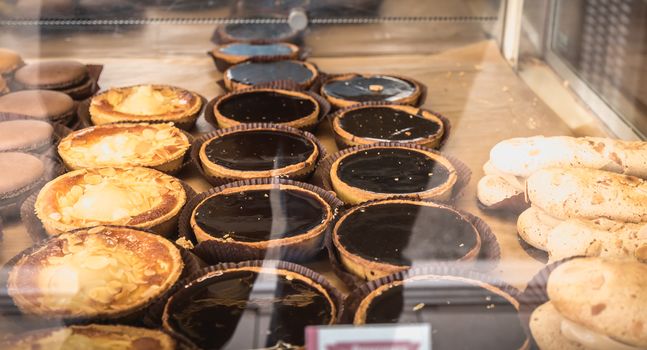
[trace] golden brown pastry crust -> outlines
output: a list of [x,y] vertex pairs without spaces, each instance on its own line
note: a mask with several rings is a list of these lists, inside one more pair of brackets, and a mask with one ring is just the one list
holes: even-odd
[[23,312],[44,317],[84,318],[93,317],[118,317],[143,308],[166,291],[177,282],[184,266],[179,250],[169,240],[154,234],[123,227],[96,226],[91,228],[60,234],[20,258],[11,269],[8,280],[8,291],[15,303]]
[[131,122],[162,121],[180,123],[188,123],[196,120],[202,106],[202,99],[198,94],[181,88],[165,85],[137,85],[121,88],[113,88],[94,96],[91,101],[89,111],[92,122],[96,125],[119,122]]
[[90,127],[76,131],[68,135],[59,143],[58,151],[67,168],[73,170],[98,167],[127,167],[140,166],[149,167],[162,171],[171,171],[181,167],[184,156],[190,145],[188,137],[171,123],[150,124],[146,123],[121,123]]
[[147,228],[164,235],[173,232],[181,209],[186,201],[186,194],[180,181],[170,176],[155,170],[139,167],[132,168],[91,168],[69,172],[47,183],[39,193],[35,203],[35,210],[47,233],[52,235],[78,228],[109,224],[114,225],[124,225],[142,228]]

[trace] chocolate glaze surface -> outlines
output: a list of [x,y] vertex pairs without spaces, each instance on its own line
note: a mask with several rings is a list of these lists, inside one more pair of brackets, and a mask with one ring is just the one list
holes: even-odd
[[291,237],[306,233],[322,223],[327,218],[327,211],[324,203],[309,192],[289,189],[270,189],[266,190],[253,190],[212,196],[198,206],[194,214],[197,225],[204,231],[217,238],[230,238],[236,241],[245,242],[256,242]]
[[284,132],[269,130],[249,130],[227,134],[212,140],[205,146],[205,153],[209,161],[227,168],[242,171],[259,171],[277,169],[304,162],[315,152],[315,146],[313,142],[301,136]]
[[517,311],[509,301],[495,293],[483,288],[461,281],[435,280],[409,281],[403,285],[391,287],[373,299],[367,310],[366,323],[430,323],[432,327],[432,343],[434,349],[520,349],[527,338],[521,326]]
[[449,209],[406,203],[386,203],[370,205],[354,211],[344,219],[338,227],[336,232],[340,243],[349,253],[357,255],[367,260],[401,266],[409,266],[416,262],[428,262],[432,260],[455,261],[465,256],[477,243],[477,233],[473,225],[455,211]]
[[386,107],[368,107],[346,111],[339,120],[341,128],[354,135],[363,138],[378,141],[413,141],[430,137],[438,133],[441,126],[438,122],[424,118],[423,116],[416,114],[411,114],[398,109]]
[[219,113],[228,118],[245,123],[263,122],[280,123],[285,123],[300,119],[308,116],[314,112],[316,108],[314,102],[308,99],[296,96],[289,95],[274,91],[251,91],[248,92],[231,95],[218,103],[217,108]]
[[225,25],[224,32],[230,36],[238,40],[269,40],[282,38],[292,34],[293,32],[288,23],[278,23],[256,24],[251,25],[246,23],[236,23]]
[[352,153],[341,160],[337,170],[337,174],[340,180],[350,186],[377,193],[390,193],[397,194],[421,192],[435,188],[447,181],[449,176],[449,169],[422,153],[412,149],[396,148],[381,148],[377,147]]
[[292,48],[283,44],[269,44],[263,45],[257,44],[235,43],[220,48],[219,51],[231,55],[251,57],[256,56],[271,56],[288,55],[292,54]]
[[176,302],[169,305],[170,322],[172,327],[201,347],[207,349],[254,349],[274,346],[280,341],[294,345],[304,345],[304,330],[306,326],[329,324],[332,319],[332,306],[327,298],[318,290],[306,283],[294,278],[288,280],[285,276],[265,272],[239,271],[231,271],[219,276],[215,276],[195,284],[175,295]]
[[410,96],[415,92],[416,88],[413,84],[404,80],[395,77],[378,75],[369,77],[357,76],[342,80],[334,80],[324,84],[323,91],[328,95],[336,98],[361,102],[376,101],[397,101]]
[[247,62],[236,65],[228,69],[226,73],[229,79],[235,81],[248,85],[254,85],[279,81],[293,81],[299,84],[304,84],[313,77],[313,73],[302,63],[295,61],[277,61],[275,62]]

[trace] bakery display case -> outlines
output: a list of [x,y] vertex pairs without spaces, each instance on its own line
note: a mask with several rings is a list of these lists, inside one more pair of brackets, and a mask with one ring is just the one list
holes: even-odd
[[464,0],[460,1],[368,0],[51,1],[13,0],[0,3],[0,282],[0,348],[231,349],[638,349],[647,347],[647,319],[641,310],[647,305],[647,190],[646,95],[647,4],[641,0],[581,1]]

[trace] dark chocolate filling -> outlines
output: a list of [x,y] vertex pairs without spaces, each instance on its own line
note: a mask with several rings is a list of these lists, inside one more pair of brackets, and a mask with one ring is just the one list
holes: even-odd
[[220,48],[221,52],[231,55],[250,57],[259,56],[280,56],[293,54],[291,47],[283,44],[272,44],[262,45],[239,43],[234,43]]
[[293,32],[292,28],[286,23],[275,23],[259,24],[236,23],[232,24],[225,25],[224,31],[226,34],[238,40],[270,40],[283,38],[292,34]]
[[279,81],[292,81],[301,84],[305,84],[313,77],[313,73],[304,64],[294,61],[278,61],[276,62],[247,62],[232,67],[227,71],[228,79],[248,85],[254,85]]
[[348,185],[357,188],[377,193],[388,193],[399,194],[421,192],[435,188],[447,182],[449,175],[449,170],[443,165],[424,154],[413,149],[395,148],[373,148],[356,152],[347,156],[340,161],[337,171],[338,178]]
[[468,221],[455,211],[449,209],[404,203],[386,203],[370,205],[354,211],[344,219],[337,229],[340,244],[350,253],[357,255],[367,260],[401,266],[410,266],[416,262],[427,262],[431,260],[444,260],[455,261],[465,256],[477,243],[477,233],[474,227]]
[[199,205],[194,214],[197,225],[204,231],[217,238],[229,238],[243,242],[256,242],[291,237],[304,234],[321,224],[326,219],[327,213],[325,204],[309,192],[287,189],[253,190],[212,196]]
[[294,345],[304,345],[304,330],[306,326],[330,324],[332,308],[329,300],[318,290],[306,283],[296,279],[287,279],[280,275],[247,271],[231,271],[219,276],[209,278],[181,291],[175,298],[175,303],[170,304],[169,313],[172,327],[201,347],[207,349],[254,349],[274,346],[280,341]]
[[399,78],[388,76],[373,76],[369,77],[355,76],[348,79],[330,81],[324,85],[323,90],[326,95],[341,99],[363,102],[374,101],[398,101],[408,97],[415,93],[416,87],[411,83]]
[[304,162],[315,152],[315,146],[313,142],[301,136],[284,132],[268,130],[250,130],[227,134],[209,141],[205,148],[205,154],[209,161],[227,168],[242,171],[260,171],[278,169]]
[[416,114],[411,114],[398,109],[386,107],[366,107],[345,112],[339,120],[341,128],[358,137],[379,141],[412,141],[427,138],[436,135],[440,128],[440,124],[437,122]]
[[521,326],[517,311],[509,301],[499,295],[488,290],[465,282],[442,280],[424,280],[420,281],[406,281],[404,285],[389,288],[373,298],[366,312],[366,323],[431,323],[433,349],[519,349],[525,342],[526,336]]
[[313,101],[309,99],[273,91],[250,91],[252,92],[240,93],[231,95],[218,103],[217,108],[219,113],[228,118],[245,123],[263,122],[280,123],[285,123],[297,120],[308,116],[314,112],[316,107]]

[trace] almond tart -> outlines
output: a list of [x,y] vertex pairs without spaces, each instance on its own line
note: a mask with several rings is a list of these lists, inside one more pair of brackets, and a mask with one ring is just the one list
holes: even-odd
[[143,309],[165,293],[178,281],[184,266],[179,249],[166,239],[157,235],[125,227],[98,226],[64,233],[43,242],[21,254],[11,266],[7,282],[8,292],[15,304],[23,313],[48,318],[77,319],[113,319],[125,317]]
[[338,197],[348,204],[356,204],[370,200],[383,199],[394,196],[407,196],[419,199],[447,200],[451,198],[453,188],[458,178],[456,169],[448,159],[437,153],[427,149],[385,144],[379,144],[374,146],[366,147],[359,146],[345,151],[332,163],[330,173],[330,182]]
[[369,74],[364,75],[356,74],[345,74],[333,77],[324,82],[320,90],[322,96],[326,98],[334,107],[343,108],[360,103],[371,102],[389,102],[410,105],[417,105],[422,95],[423,86],[412,79],[393,75]]
[[213,108],[215,118],[220,128],[225,128],[244,123],[274,123],[301,129],[305,129],[317,123],[320,111],[320,107],[318,101],[308,93],[290,90],[267,88],[254,88],[227,94],[218,99]]
[[47,183],[39,193],[35,203],[35,212],[49,235],[54,235],[77,228],[108,224],[130,226],[149,229],[163,235],[168,235],[175,232],[179,213],[186,201],[187,196],[181,182],[175,178],[158,171],[141,167],[132,168],[91,168],[78,170],[67,173]]
[[109,325],[89,324],[39,330],[24,333],[12,336],[0,342],[0,347],[4,349],[19,350],[46,349],[59,349],[63,350],[74,349],[86,349],[93,350],[116,349],[149,350],[155,349],[164,350],[173,350],[177,348],[177,344],[173,338],[165,333],[158,330],[120,325]]
[[333,230],[333,244],[345,269],[364,279],[371,280],[409,269],[412,265],[443,262],[472,261],[477,258],[481,245],[481,239],[479,233],[470,220],[451,207],[434,203],[400,199],[394,199],[368,203],[354,207],[343,214],[336,223]]
[[290,81],[297,85],[299,88],[306,89],[310,88],[319,77],[319,73],[316,67],[312,63],[293,60],[283,60],[285,61],[263,62],[255,62],[251,61],[232,66],[224,72],[224,84],[229,91],[234,91],[255,86],[256,85]]
[[98,125],[119,122],[173,122],[184,130],[193,126],[202,108],[202,98],[196,93],[181,88],[165,85],[136,85],[127,87],[113,88],[92,97],[89,109],[90,116],[93,124]]
[[99,167],[134,167],[139,166],[148,167],[165,172],[171,172],[179,169],[182,165],[185,154],[190,146],[190,142],[186,134],[171,123],[150,124],[146,123],[119,123],[91,127],[76,131],[65,137],[58,145],[58,151],[67,168],[71,170]]

